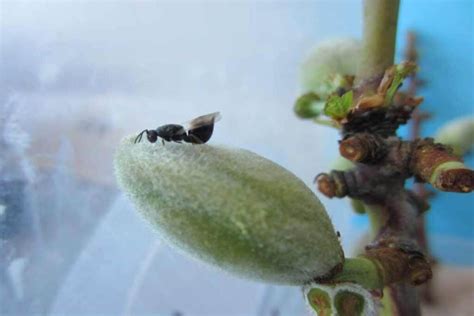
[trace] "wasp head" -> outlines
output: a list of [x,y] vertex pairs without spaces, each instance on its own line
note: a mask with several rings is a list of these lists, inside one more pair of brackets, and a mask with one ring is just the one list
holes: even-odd
[[135,139],[134,143],[136,143],[140,142],[144,133],[146,133],[148,141],[152,143],[154,143],[157,141],[158,133],[154,130],[143,130]]

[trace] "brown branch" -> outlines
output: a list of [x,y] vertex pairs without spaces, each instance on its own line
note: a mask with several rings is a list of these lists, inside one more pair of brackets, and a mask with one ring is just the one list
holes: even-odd
[[[474,186],[474,171],[468,169],[444,146],[435,143],[430,139],[403,141],[395,135],[399,126],[406,123],[423,99],[415,96],[417,79],[413,77],[407,93],[395,92],[400,82],[401,74],[393,72],[398,68],[392,67],[394,51],[399,1],[385,0],[364,0],[364,31],[363,46],[354,91],[356,106],[341,123],[342,140],[339,147],[341,155],[356,163],[353,170],[324,173],[317,176],[316,181],[319,190],[328,197],[351,197],[365,203],[368,215],[377,222],[371,223],[376,229],[375,240],[366,247],[366,257],[378,262],[381,271],[385,272],[383,284],[391,284],[390,291],[395,313],[399,315],[420,315],[420,306],[416,289],[412,286],[426,282],[432,275],[429,261],[417,241],[419,217],[428,207],[424,200],[404,188],[405,181],[414,176],[421,181],[429,182],[442,191],[470,192]],[[406,52],[411,62],[402,64],[409,73],[415,69],[416,51],[412,49]],[[420,123],[424,115],[417,113],[417,117]],[[419,135],[419,123],[414,132]],[[413,35],[409,40],[414,43]],[[385,94],[390,88],[390,94]]]
[[443,191],[447,191],[463,193],[471,192],[474,188],[474,171],[469,169],[462,164],[462,159],[453,153],[451,148],[444,145],[435,143],[432,139],[429,138],[415,142],[416,146],[413,153],[411,168],[413,173],[422,181],[431,183],[436,188]]
[[354,162],[369,163],[375,163],[385,156],[387,152],[387,145],[386,140],[376,134],[363,133],[359,133],[355,135],[344,140],[340,142],[339,149],[341,155],[347,159]]
[[329,174],[325,173],[318,174],[315,179],[315,182],[317,185],[318,190],[326,196],[330,198],[336,197],[340,198],[344,197],[348,195],[347,189],[348,189],[347,185],[345,181],[345,176],[346,172],[342,171],[334,170]]
[[[347,196],[361,200],[367,205],[369,214],[375,212],[380,221],[374,241],[367,248],[366,255],[376,259],[380,262],[381,270],[386,272],[384,283],[391,284],[390,289],[396,310],[401,315],[419,315],[420,311],[416,289],[406,283],[414,285],[424,282],[431,277],[431,271],[429,263],[416,241],[417,221],[422,209],[427,209],[413,194],[404,188],[404,181],[411,177],[410,163],[415,146],[410,142],[401,141],[398,137],[381,138],[380,142],[359,141],[363,139],[367,140],[376,134],[357,133],[348,139],[359,139],[358,146],[354,146],[354,141],[347,142],[362,153],[358,157],[374,157],[373,153],[383,149],[384,155],[380,155],[373,163],[364,163],[358,162],[353,170],[345,171],[332,171],[328,174],[322,174],[317,177],[317,183],[320,190],[329,197],[340,197]],[[417,259],[413,263],[405,257],[405,253],[410,255],[415,254]],[[343,148],[346,143],[347,139],[341,142]],[[383,147],[378,149],[376,143]]]
[[[417,224],[417,240],[419,245],[431,260],[433,265],[435,261],[430,253],[430,249],[427,236],[426,223],[424,214],[420,214]],[[412,114],[410,138],[413,141],[421,137],[421,126],[423,122],[431,116],[430,113],[422,111],[418,108]],[[407,33],[405,52],[405,60],[417,63],[419,56],[416,46],[416,34],[411,31]],[[414,183],[414,191],[420,202],[425,205],[425,210],[429,209],[428,200],[432,192],[428,191],[423,183]],[[421,81],[415,71],[408,79],[408,87],[405,93],[409,96],[414,97],[416,94]],[[433,303],[435,299],[434,298],[432,284],[432,280],[430,280],[420,288],[422,301],[429,303]]]
[[423,283],[430,279],[432,275],[430,264],[423,255],[417,251],[412,251],[396,248],[397,245],[393,248],[389,246],[377,249],[371,249],[367,250],[364,256],[369,259],[378,263],[385,285],[389,285],[401,281],[406,281],[413,285],[418,285]]

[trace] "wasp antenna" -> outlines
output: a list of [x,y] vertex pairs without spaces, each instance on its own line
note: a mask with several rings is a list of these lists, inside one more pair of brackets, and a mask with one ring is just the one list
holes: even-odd
[[140,142],[142,138],[142,135],[146,132],[148,132],[148,130],[144,130],[140,133],[139,134],[136,138],[135,137],[134,143]]

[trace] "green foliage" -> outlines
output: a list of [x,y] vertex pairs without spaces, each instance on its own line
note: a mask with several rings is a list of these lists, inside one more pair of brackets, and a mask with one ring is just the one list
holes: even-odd
[[348,38],[334,39],[321,43],[311,51],[307,58],[303,62],[300,73],[300,79],[301,87],[304,93],[313,92],[317,94],[320,98],[324,100],[330,95],[336,92],[337,88],[350,86],[346,76],[352,76],[356,74],[358,57],[360,50],[360,43],[356,40]]
[[[347,91],[352,89],[353,80],[356,72],[358,57],[360,50],[360,43],[353,39],[346,39],[333,40],[321,43],[311,52],[302,65],[300,76],[302,88],[305,93],[297,100],[294,109],[297,115],[302,118],[311,118],[315,123],[338,128],[340,126],[338,121],[345,117],[348,113],[352,105],[352,93],[347,93],[341,97],[337,95],[338,91],[342,89]],[[321,118],[322,113],[332,119],[330,120]]]
[[294,110],[297,115],[301,118],[315,118],[319,116],[323,111],[325,104],[324,100],[321,100],[319,96],[313,92],[310,92],[305,94],[298,98],[295,104]]
[[391,104],[396,93],[402,84],[404,79],[417,71],[417,67],[416,64],[408,62],[404,62],[396,65],[394,73],[394,77],[392,82],[387,90],[385,97],[385,105],[387,106]]
[[353,94],[352,90],[347,92],[343,96],[334,95],[330,96],[327,101],[324,110],[324,114],[336,120],[339,120],[345,118],[351,108],[353,99]]

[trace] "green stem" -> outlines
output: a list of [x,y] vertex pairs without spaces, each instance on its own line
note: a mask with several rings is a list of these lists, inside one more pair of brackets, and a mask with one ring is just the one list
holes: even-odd
[[387,67],[393,64],[394,60],[395,44],[397,25],[399,4],[399,0],[364,0],[364,18],[363,41],[361,56],[356,78],[359,83],[376,76],[382,75]]
[[371,239],[374,239],[388,218],[388,213],[383,209],[384,208],[379,206],[371,205],[364,204],[364,207],[368,216],[371,230]]
[[356,258],[346,258],[341,272],[331,279],[331,282],[339,283],[342,282],[349,282],[356,283],[362,286],[367,289],[382,289],[384,285],[383,278],[379,271],[376,264],[372,261],[366,258],[360,257]]

